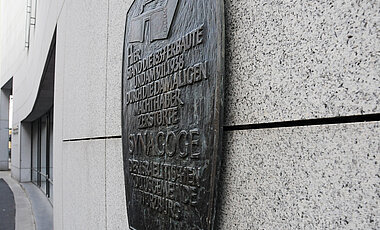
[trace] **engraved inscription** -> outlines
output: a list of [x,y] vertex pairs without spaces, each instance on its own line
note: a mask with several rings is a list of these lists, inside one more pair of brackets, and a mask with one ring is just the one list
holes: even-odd
[[214,8],[222,9],[221,3],[211,0],[207,1],[161,0],[135,0],[127,14],[123,66],[123,144],[124,170],[129,223],[131,229],[211,229],[214,212],[216,171],[219,130],[220,95],[216,93],[221,81],[220,71],[221,67],[217,64],[221,57],[222,49],[220,45],[222,38],[212,27],[218,26]]
[[129,145],[128,152],[131,156],[134,155],[141,155],[155,157],[176,157],[183,158],[200,159],[200,132],[197,128],[188,131],[182,130],[177,132],[171,131],[166,133],[162,131],[156,133],[148,132],[133,134],[135,133],[129,135]]
[[196,206],[198,203],[198,191],[200,186],[199,181],[199,169],[192,167],[186,167],[167,164],[162,164],[155,162],[132,160],[130,160],[130,171],[132,179],[132,186],[138,197],[139,202],[146,207],[160,212],[176,220],[180,220],[183,210],[183,206]]

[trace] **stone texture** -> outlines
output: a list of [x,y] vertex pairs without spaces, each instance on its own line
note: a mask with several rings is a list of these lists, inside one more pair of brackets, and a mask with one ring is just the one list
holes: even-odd
[[23,168],[19,169],[20,171],[20,182],[30,182],[31,180],[31,168]]
[[[63,230],[63,186],[64,188],[63,179],[64,175],[63,166],[63,130],[64,128],[63,123],[64,87],[63,89],[64,84],[65,54],[64,50],[65,38],[67,35],[66,30],[67,24],[65,20],[58,19],[57,28],[56,48],[55,83],[54,99],[53,144],[53,149],[54,153],[53,160],[53,177],[54,182],[53,195],[53,204],[54,230]],[[66,18],[68,11],[64,3],[61,15],[62,19]]]
[[219,220],[219,229],[380,229],[380,169],[379,165],[380,151],[380,122],[351,124],[303,127],[227,132],[225,136],[225,149],[223,157],[218,210]]
[[[31,123],[24,122],[26,123],[21,123],[19,127],[19,137],[20,151],[18,152],[16,147],[16,154],[20,154],[21,159],[19,163],[18,161],[20,173],[19,176],[19,181],[22,182],[29,182],[31,179],[31,140],[32,136],[31,129]],[[14,151],[13,148],[12,151]],[[13,162],[13,157],[12,160]]]
[[105,172],[105,140],[98,140],[94,141],[72,142],[64,142],[62,155],[63,161],[62,190],[62,204],[63,226],[59,226],[59,228],[71,230],[72,229],[106,229],[106,198],[105,193],[106,189]]
[[20,165],[21,161],[20,146],[20,136],[19,134],[20,130],[16,131],[18,132],[13,132],[12,135],[12,142],[11,161],[11,175],[15,180],[20,181]]
[[8,142],[9,144],[9,129],[8,131],[9,125],[8,115],[9,111],[9,97],[10,91],[6,90],[0,90],[0,171],[5,171],[9,169],[8,163],[9,155]]
[[121,139],[115,139],[111,140],[107,140],[106,143],[106,193],[107,201],[106,199],[107,207],[107,229],[111,229],[114,230],[118,229],[123,230],[128,228],[128,223],[127,216],[125,190],[123,164],[122,147],[122,143]]
[[227,0],[225,4],[226,18],[226,123],[230,125],[316,118],[379,113],[380,83],[380,63],[379,59],[380,45],[379,13],[380,2],[375,0],[361,1],[350,0],[344,1],[274,1]]
[[60,52],[64,52],[63,72],[59,73],[64,75],[64,90],[63,94],[64,98],[63,115],[63,139],[87,138],[105,135],[106,87],[107,30],[108,6],[107,1],[86,1],[66,0],[65,5],[66,12],[60,16],[60,20],[65,21],[66,25],[64,28],[65,37]]
[[9,170],[9,162],[7,161],[0,161],[0,171],[5,171]]
[[122,91],[121,93],[122,77],[122,63],[123,53],[124,37],[126,14],[133,1],[131,0],[113,0],[109,2],[109,9],[112,13],[109,15],[108,26],[108,41],[107,64],[107,80],[106,113],[106,132],[108,136],[121,135],[121,99]]

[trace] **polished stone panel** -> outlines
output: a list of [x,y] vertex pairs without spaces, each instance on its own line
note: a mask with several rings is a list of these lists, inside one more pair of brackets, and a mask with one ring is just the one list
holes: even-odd
[[62,27],[58,29],[58,36],[61,34],[65,36],[58,45],[57,50],[57,55],[63,56],[64,60],[57,60],[60,72],[58,74],[63,75],[64,82],[62,86],[64,88],[63,95],[63,127],[63,139],[71,139],[105,136],[106,93],[107,55],[107,35],[108,5],[107,1],[82,1],[70,0],[65,2],[64,10],[60,18]]
[[218,214],[219,218],[219,229],[378,229],[380,225],[380,176],[379,164],[380,154],[380,122],[375,122],[350,124],[255,130],[227,132],[225,136],[225,147],[222,165],[222,173],[220,185]]
[[380,4],[377,0],[361,1],[350,0],[346,1],[275,1],[226,0],[226,8],[226,116],[225,120],[227,125],[245,124],[330,117],[379,113],[380,83],[379,73],[380,69],[379,55],[380,47],[380,31],[378,27],[379,10]]
[[105,168],[106,164],[105,149],[105,140],[95,140],[91,141],[64,142],[62,152],[62,169],[64,173],[62,176],[62,211],[63,229],[106,229],[106,175]]
[[127,212],[126,207],[125,187],[124,180],[123,166],[122,147],[122,143],[121,138],[118,139],[106,140],[106,189],[107,229],[118,230],[116,229],[124,230],[128,228]]
[[122,79],[122,66],[123,52],[124,38],[126,13],[133,1],[131,0],[114,0],[109,2],[109,11],[112,12],[109,16],[108,23],[108,34],[107,65],[107,72],[106,95],[106,135],[109,136],[121,135],[121,97],[122,93],[121,89]]

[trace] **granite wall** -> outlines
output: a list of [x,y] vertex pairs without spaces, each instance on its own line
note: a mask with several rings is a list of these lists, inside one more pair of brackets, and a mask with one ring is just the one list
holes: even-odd
[[225,86],[226,91],[224,149],[222,157],[222,169],[219,187],[218,228],[223,229],[380,229],[380,223],[380,129],[379,125],[380,115],[380,54],[379,1],[299,1],[270,1],[226,0],[226,75]]
[[126,207],[121,140],[121,78],[125,17],[132,0],[98,1],[87,1],[65,0],[57,24],[56,90],[55,103],[55,161],[54,165],[56,194],[54,200],[54,229],[127,229]]

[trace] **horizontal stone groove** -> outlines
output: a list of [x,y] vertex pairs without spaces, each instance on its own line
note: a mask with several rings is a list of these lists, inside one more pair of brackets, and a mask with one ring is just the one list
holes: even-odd
[[[256,129],[268,129],[272,128],[295,127],[305,126],[328,125],[337,124],[354,123],[380,121],[380,113],[375,114],[361,115],[339,117],[325,118],[302,120],[291,121],[275,122],[269,123],[251,124],[228,126],[224,126],[223,129],[225,131],[234,131]],[[123,136],[105,136],[101,137],[81,138],[70,139],[66,139],[62,142],[76,142],[81,141],[100,140],[117,139],[121,139]]]
[[281,128],[288,127],[298,127],[307,126],[326,125],[339,124],[354,123],[367,122],[376,121],[380,121],[380,112],[375,114],[362,115],[348,116],[341,117],[323,118],[314,119],[300,120],[291,121],[275,122],[270,123],[248,124],[243,125],[225,126],[223,128],[224,131],[238,131],[242,130],[263,129]]
[[123,137],[121,136],[105,136],[101,137],[94,137],[84,138],[68,139],[63,140],[63,142],[75,142],[84,141],[99,140],[103,140],[116,139],[120,139]]

